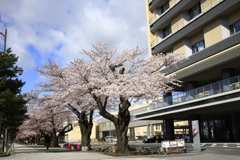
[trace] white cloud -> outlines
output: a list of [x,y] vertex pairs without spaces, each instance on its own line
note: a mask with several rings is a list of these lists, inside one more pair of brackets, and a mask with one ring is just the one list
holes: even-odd
[[[4,32],[3,24],[7,23],[8,31],[8,37],[7,46],[12,48],[14,52],[19,56],[19,65],[23,67],[25,70],[30,69],[42,63],[50,56],[60,63],[65,64],[72,59],[81,56],[77,53],[84,49],[90,49],[92,43],[99,41],[110,42],[112,46],[121,50],[128,48],[132,48],[138,45],[143,48],[147,48],[147,35],[145,9],[145,0],[110,0],[106,2],[105,0],[90,0],[86,1],[70,0],[41,0],[37,1],[21,0],[1,0],[0,11],[0,32]],[[31,52],[26,48],[30,45],[34,46],[39,51],[39,55]],[[61,45],[60,49],[56,48]],[[0,42],[1,46],[4,42]]]

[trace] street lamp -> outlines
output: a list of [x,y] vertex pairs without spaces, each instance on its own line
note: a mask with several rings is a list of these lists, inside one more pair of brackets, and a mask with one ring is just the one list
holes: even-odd
[[17,71],[20,76],[22,75],[23,71],[24,70],[20,67],[17,66],[13,69],[16,71]]
[[[4,35],[1,31],[0,34],[1,35],[3,40],[4,40],[4,54],[6,51],[6,47],[7,33],[7,29],[5,29],[5,33]],[[20,67],[16,66],[15,68],[15,72],[16,70],[20,76],[22,75],[23,71],[24,70]]]

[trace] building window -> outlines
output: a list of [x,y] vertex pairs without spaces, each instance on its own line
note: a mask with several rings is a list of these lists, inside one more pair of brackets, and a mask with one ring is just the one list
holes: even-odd
[[161,8],[161,14],[163,14],[169,7],[169,1],[165,3]]
[[190,15],[190,21],[192,19],[201,13],[201,11],[200,2],[194,6],[190,9],[188,11],[189,17]]
[[172,33],[171,26],[172,25],[169,25],[163,29],[163,38],[164,38],[171,34]]
[[192,52],[193,54],[199,52],[205,48],[205,45],[204,40],[202,40],[198,42],[193,45],[192,46]]
[[240,20],[234,23],[229,26],[230,34],[231,35],[236,33],[240,31]]

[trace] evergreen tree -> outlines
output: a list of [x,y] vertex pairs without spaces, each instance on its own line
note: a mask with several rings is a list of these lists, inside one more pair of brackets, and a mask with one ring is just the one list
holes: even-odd
[[1,133],[3,133],[3,128],[8,128],[9,133],[11,138],[13,138],[16,136],[17,128],[21,125],[25,118],[25,114],[27,110],[25,105],[27,101],[25,100],[23,95],[21,93],[21,89],[25,83],[26,82],[23,82],[17,78],[17,71],[16,62],[18,61],[18,57],[14,54],[12,52],[10,48],[4,53],[5,52],[0,52],[0,112],[2,113],[1,126]]

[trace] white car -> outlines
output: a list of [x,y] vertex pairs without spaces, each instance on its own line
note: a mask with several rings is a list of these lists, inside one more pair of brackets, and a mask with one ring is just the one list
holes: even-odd
[[105,139],[107,142],[110,142],[114,140],[114,136],[106,136]]
[[114,137],[113,142],[117,142],[117,137]]

